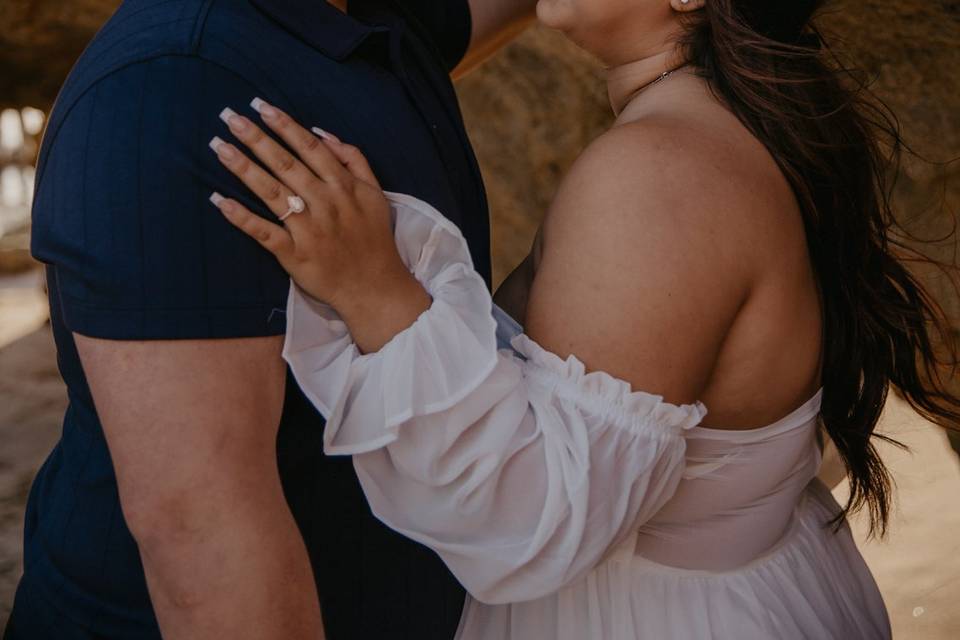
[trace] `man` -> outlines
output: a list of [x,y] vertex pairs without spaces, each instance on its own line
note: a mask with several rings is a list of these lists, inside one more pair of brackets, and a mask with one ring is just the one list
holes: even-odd
[[228,133],[216,116],[227,106],[250,115],[249,101],[258,96],[278,105],[302,122],[321,127],[362,148],[387,189],[411,193],[441,209],[465,232],[480,272],[490,279],[487,211],[480,175],[463,127],[448,73],[471,51],[461,68],[483,57],[523,24],[535,4],[529,0],[359,0],[350,3],[319,0],[128,0],[89,46],[63,89],[49,123],[40,159],[34,218],[34,253],[47,264],[52,324],[70,400],[61,440],[41,469],[30,494],[25,535],[25,569],[6,636],[10,640],[250,638],[265,639],[321,638],[321,615],[328,639],[450,639],[459,620],[464,593],[434,554],[385,528],[369,512],[349,460],[322,456],[322,421],[287,374],[280,355],[288,278],[269,255],[235,229],[206,201],[214,189],[257,208],[256,199],[223,169],[205,142]]

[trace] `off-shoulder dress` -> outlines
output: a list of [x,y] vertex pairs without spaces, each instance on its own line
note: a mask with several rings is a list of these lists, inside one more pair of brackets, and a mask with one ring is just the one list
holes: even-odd
[[335,310],[291,287],[284,355],[303,391],[326,417],[325,450],[330,455],[350,455],[373,512],[390,527],[435,550],[469,592],[457,638],[461,640],[620,640],[885,639],[892,635],[882,597],[846,526],[835,532],[826,524],[840,508],[815,477],[820,463],[817,430],[822,390],[774,424],[746,432],[699,427],[708,409],[701,403],[676,406],[600,371],[588,372],[576,357],[561,358],[532,341],[492,300],[456,227],[426,203],[405,195],[389,194],[394,216],[395,237],[403,259],[434,299],[430,309],[376,353],[361,354]]

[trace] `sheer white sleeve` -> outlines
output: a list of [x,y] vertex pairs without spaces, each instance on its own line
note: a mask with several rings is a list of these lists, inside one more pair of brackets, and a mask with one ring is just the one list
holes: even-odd
[[498,350],[491,298],[481,277],[474,271],[467,247],[457,228],[427,204],[408,196],[389,194],[393,208],[396,240],[403,259],[434,299],[430,309],[376,353],[361,355],[335,311],[291,287],[284,355],[303,391],[327,419],[324,441],[327,454],[353,454],[356,471],[374,513],[390,527],[436,550],[474,598],[487,603],[520,602],[555,592],[592,569],[623,538],[652,516],[673,493],[684,470],[685,430],[698,424],[707,411],[702,404],[675,406],[602,372],[588,372],[573,355],[564,361],[521,334],[512,339],[512,349]]

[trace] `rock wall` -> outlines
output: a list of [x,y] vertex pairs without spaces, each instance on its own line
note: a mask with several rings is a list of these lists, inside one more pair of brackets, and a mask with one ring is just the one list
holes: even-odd
[[493,216],[493,242],[495,281],[503,279],[528,252],[537,226],[546,210],[563,175],[581,150],[613,121],[601,69],[597,62],[556,33],[535,27],[493,59],[457,83],[464,114],[484,175]]
[[32,106],[47,109],[74,62],[96,31],[120,4],[119,0],[3,0],[0,12],[0,108],[8,106]]
[[[919,157],[905,157],[894,198],[897,215],[911,233],[924,241],[944,239],[937,243],[913,244],[933,257],[957,265],[960,238],[951,235],[960,215],[960,2],[952,0],[844,0],[823,17],[823,23],[854,63],[875,78],[873,90],[900,119],[905,140]],[[918,267],[917,272],[951,318],[955,330],[960,334],[960,294],[950,280],[934,269]]]

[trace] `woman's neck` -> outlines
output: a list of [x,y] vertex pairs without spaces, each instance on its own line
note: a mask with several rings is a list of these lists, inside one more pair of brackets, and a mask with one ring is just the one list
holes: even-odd
[[341,11],[345,13],[347,12],[347,0],[327,0],[327,2],[335,7]]
[[653,83],[657,81],[666,72],[673,71],[684,64],[675,49],[670,50],[659,53],[610,68],[607,73],[607,85],[609,99],[615,114],[619,115],[631,100]]

